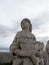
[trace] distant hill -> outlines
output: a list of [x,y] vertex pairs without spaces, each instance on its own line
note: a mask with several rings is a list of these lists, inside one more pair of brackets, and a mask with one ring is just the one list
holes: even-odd
[[10,56],[10,52],[0,52],[0,56]]
[[0,63],[10,63],[11,61],[11,56],[9,52],[0,52]]
[[0,50],[9,50],[9,48],[4,47],[0,46]]

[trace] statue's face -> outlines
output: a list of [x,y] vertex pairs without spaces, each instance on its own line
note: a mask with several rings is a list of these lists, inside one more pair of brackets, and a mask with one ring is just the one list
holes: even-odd
[[39,50],[42,50],[44,47],[44,45],[40,42],[38,42],[38,46]]
[[44,47],[44,46],[41,42],[41,49],[45,48]]
[[28,22],[24,20],[22,24],[22,29],[30,28],[28,27],[30,26],[29,22]]

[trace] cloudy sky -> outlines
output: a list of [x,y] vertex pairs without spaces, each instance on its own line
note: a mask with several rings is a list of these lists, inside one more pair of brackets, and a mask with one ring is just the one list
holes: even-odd
[[38,40],[43,41],[45,44],[46,42],[49,38],[49,0],[0,0],[0,46],[9,47],[11,43],[13,38],[17,31],[21,30],[20,23],[23,18],[29,18],[31,21],[33,28],[32,33],[34,33],[37,39]]

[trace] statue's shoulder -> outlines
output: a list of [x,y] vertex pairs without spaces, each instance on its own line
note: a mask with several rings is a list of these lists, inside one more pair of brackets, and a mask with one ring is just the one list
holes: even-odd
[[30,35],[33,37],[35,37],[35,35],[33,34]]
[[16,37],[19,38],[21,34],[22,31],[18,31],[16,34]]
[[36,38],[34,34],[31,34],[31,36],[35,41],[36,39]]

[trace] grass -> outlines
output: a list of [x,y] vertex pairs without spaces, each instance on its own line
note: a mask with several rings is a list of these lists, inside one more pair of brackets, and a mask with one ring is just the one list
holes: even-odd
[[11,63],[0,63],[0,65],[11,65]]
[[4,56],[0,56],[0,63],[2,61],[3,57]]

